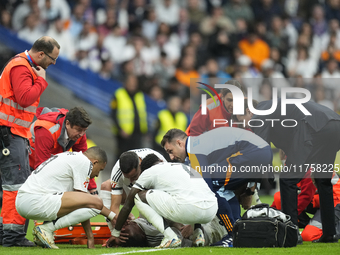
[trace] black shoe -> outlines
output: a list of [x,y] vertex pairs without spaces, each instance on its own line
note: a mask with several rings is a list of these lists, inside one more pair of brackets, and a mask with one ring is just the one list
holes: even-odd
[[300,233],[298,236],[298,240],[297,245],[302,245],[303,243],[303,239]]
[[319,238],[321,239],[318,239],[311,242],[316,243],[337,243],[338,241],[338,237],[335,235],[329,236],[329,235],[327,236],[323,235]]
[[25,238],[19,242],[16,243],[11,246],[15,247],[36,247],[36,244],[33,242],[28,240],[28,239]]

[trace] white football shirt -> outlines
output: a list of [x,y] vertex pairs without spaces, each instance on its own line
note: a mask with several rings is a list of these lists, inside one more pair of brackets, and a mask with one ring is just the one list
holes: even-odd
[[214,193],[210,189],[202,177],[193,169],[181,163],[159,163],[143,171],[136,182],[132,187],[143,190],[147,190],[151,189],[160,190],[166,192],[175,198],[178,204],[191,204],[201,208],[201,202],[205,202],[205,206],[207,203],[212,206],[216,204],[216,198]]
[[[120,168],[119,161],[119,159],[114,166],[111,173],[111,194],[114,195],[119,195],[123,194],[123,188],[126,194],[128,194],[131,189],[134,183],[130,183],[130,180],[124,177]],[[167,162],[165,158],[158,152],[148,148],[143,148],[141,149],[129,150],[135,152],[138,156],[140,158],[143,160],[146,156],[150,154],[154,154],[160,159],[164,162]]]
[[63,192],[77,190],[87,192],[88,185],[93,166],[92,162],[81,152],[70,152],[66,152],[54,155],[43,163],[35,170],[32,173],[18,191],[37,194],[48,193]]

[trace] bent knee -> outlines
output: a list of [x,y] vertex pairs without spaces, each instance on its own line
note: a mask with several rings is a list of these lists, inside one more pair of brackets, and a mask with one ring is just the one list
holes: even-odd
[[99,197],[95,196],[94,195],[90,202],[88,207],[90,208],[94,208],[100,210],[102,210],[103,206],[103,202]]
[[101,185],[101,190],[111,191],[111,181],[109,178],[108,180],[103,182]]

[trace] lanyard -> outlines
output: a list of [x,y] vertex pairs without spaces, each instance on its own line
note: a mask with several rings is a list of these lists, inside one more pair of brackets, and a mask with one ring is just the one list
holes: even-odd
[[27,50],[25,50],[25,53],[32,67],[33,65],[34,67],[34,64],[30,56],[31,55],[29,55]]

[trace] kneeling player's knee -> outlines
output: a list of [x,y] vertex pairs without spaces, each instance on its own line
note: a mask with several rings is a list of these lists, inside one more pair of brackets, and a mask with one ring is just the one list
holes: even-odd
[[108,180],[103,182],[101,185],[101,190],[111,191],[111,182],[109,178]]
[[90,202],[90,206],[88,207],[93,208],[100,210],[102,210],[103,206],[103,201],[98,197],[93,197]]

